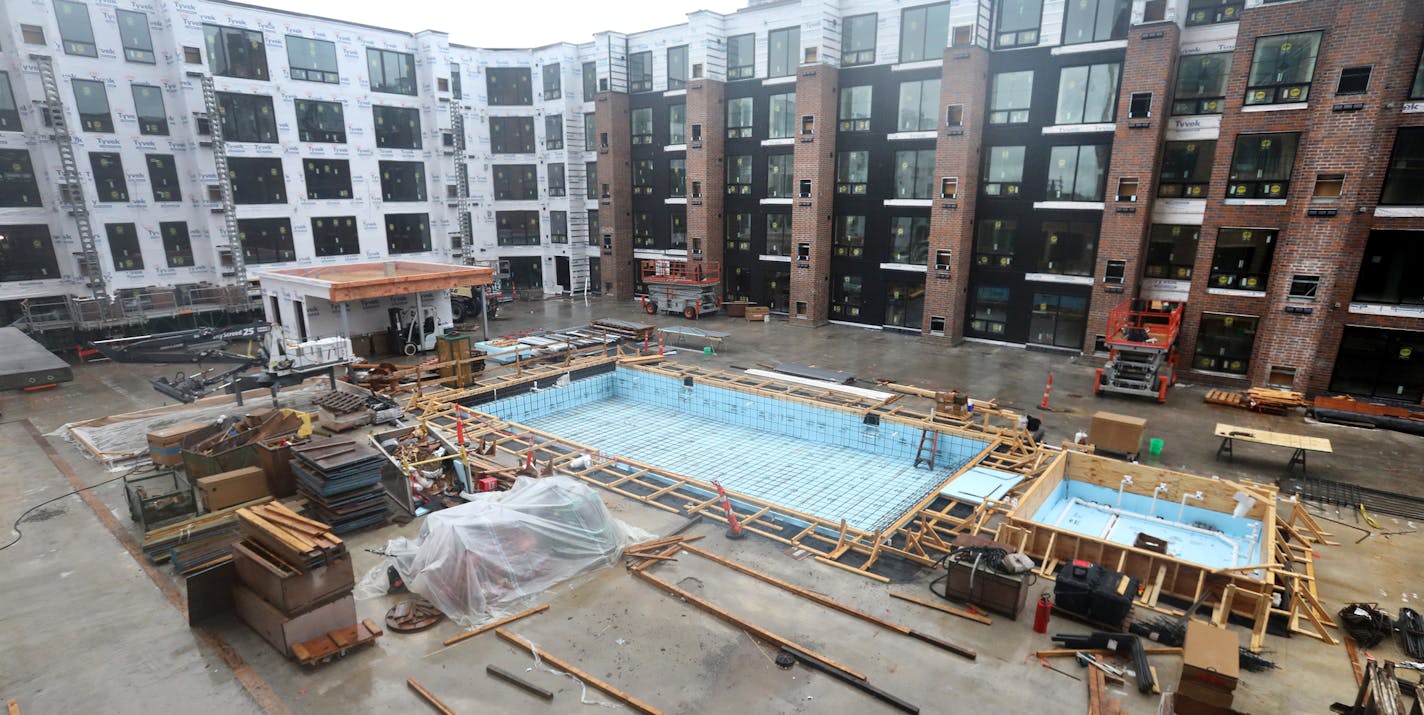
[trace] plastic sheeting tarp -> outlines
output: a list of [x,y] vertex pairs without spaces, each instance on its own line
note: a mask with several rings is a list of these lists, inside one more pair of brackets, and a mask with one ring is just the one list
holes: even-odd
[[[423,595],[454,620],[467,627],[502,614],[525,599],[576,576],[617,562],[623,546],[650,538],[651,534],[615,520],[593,489],[569,476],[556,476],[540,479],[519,478],[509,492],[480,495],[485,498],[428,515],[416,539],[396,538],[387,543],[386,554],[412,592]],[[384,594],[385,565],[368,574],[358,595],[368,596]]]

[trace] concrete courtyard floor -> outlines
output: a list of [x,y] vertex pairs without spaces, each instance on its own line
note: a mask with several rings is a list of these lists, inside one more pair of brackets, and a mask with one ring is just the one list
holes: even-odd
[[[283,712],[326,713],[425,711],[404,680],[413,676],[459,713],[588,712],[573,681],[541,672],[524,673],[530,655],[488,633],[426,658],[460,628],[448,622],[420,635],[385,634],[373,647],[314,670],[290,663],[234,618],[188,628],[181,586],[167,568],[143,563],[119,483],[47,504],[22,523],[23,539],[0,553],[0,701],[15,697],[23,713]],[[1424,470],[1424,439],[1399,433],[1310,424],[1299,414],[1275,417],[1201,403],[1203,387],[1180,383],[1163,406],[1148,400],[1092,397],[1090,387],[1096,360],[971,342],[953,348],[916,336],[838,326],[809,329],[713,317],[695,325],[732,334],[715,357],[687,348],[672,357],[732,370],[782,360],[929,387],[958,389],[1020,409],[1037,406],[1049,371],[1054,374],[1053,410],[1043,415],[1051,444],[1087,427],[1091,412],[1102,409],[1146,417],[1149,436],[1165,440],[1161,465],[1199,474],[1270,481],[1285,473],[1287,451],[1240,445],[1235,462],[1217,462],[1215,422],[1330,438],[1335,453],[1310,459],[1312,475],[1415,494]],[[888,586],[788,555],[779,544],[754,538],[732,543],[711,523],[690,529],[712,551],[863,610],[978,650],[973,662],[807,602],[688,553],[649,572],[746,619],[868,674],[872,683],[932,713],[987,712],[1080,713],[1086,709],[1086,684],[1039,666],[1029,654],[1052,643],[1030,630],[1032,612],[984,626],[887,597],[887,589],[922,595],[935,574],[926,568]],[[774,649],[615,567],[556,588],[543,599],[552,608],[510,627],[539,646],[668,713],[893,713],[889,707],[817,672],[773,665]],[[24,510],[75,488],[112,478],[50,432],[63,423],[169,403],[146,382],[169,367],[102,363],[78,366],[75,381],[44,393],[1,393],[0,544],[14,537],[9,524]],[[1377,602],[1392,613],[1402,605],[1418,606],[1424,534],[1375,535],[1355,544],[1362,532],[1326,522],[1342,545],[1320,548],[1316,571],[1323,602],[1333,612],[1349,601]],[[1243,676],[1234,707],[1250,713],[1315,713],[1353,697],[1355,687],[1344,649],[1305,637],[1269,637],[1266,646],[1278,670]],[[558,299],[508,305],[490,329],[495,335],[584,324],[592,317],[617,317],[685,327],[682,318],[645,316],[634,303]],[[599,490],[614,516],[658,534],[682,525],[681,517]],[[359,576],[381,561],[364,550],[418,532],[419,521],[357,534],[348,540]],[[520,673],[557,694],[550,704],[484,675],[488,663]],[[1110,687],[1132,713],[1157,713],[1157,698]],[[1178,680],[1179,658],[1152,657],[1166,689]],[[379,621],[396,597],[358,601],[359,614]],[[1384,531],[1409,531],[1421,525],[1375,514]],[[1373,651],[1377,658],[1400,660],[1404,655],[1392,640]],[[1082,632],[1086,627],[1056,618],[1049,632]],[[1315,513],[1366,528],[1350,514]],[[1054,665],[1086,679],[1069,660]],[[611,700],[590,688],[589,701]]]

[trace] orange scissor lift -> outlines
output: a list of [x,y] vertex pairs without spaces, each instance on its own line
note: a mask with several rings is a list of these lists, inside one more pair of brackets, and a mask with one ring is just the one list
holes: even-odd
[[1099,396],[1108,392],[1154,397],[1160,404],[1165,402],[1168,387],[1176,382],[1175,370],[1177,361],[1176,347],[1182,314],[1182,304],[1159,301],[1127,300],[1111,310],[1108,317],[1105,343],[1111,352],[1107,364],[1096,371],[1094,394]]
[[658,259],[641,260],[641,279],[648,292],[641,298],[644,309],[648,314],[667,313],[680,314],[687,319],[696,319],[704,315],[717,312],[722,304],[721,292],[720,263],[713,261],[674,261]]

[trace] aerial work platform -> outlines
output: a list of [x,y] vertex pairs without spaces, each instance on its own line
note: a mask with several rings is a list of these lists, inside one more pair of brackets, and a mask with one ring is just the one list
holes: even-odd
[[720,310],[722,302],[721,293],[720,263],[713,261],[672,261],[661,259],[650,259],[641,261],[641,279],[646,287],[647,293],[643,300],[644,310],[650,314],[667,313],[680,314],[687,319],[694,319]]
[[1165,402],[1168,387],[1176,382],[1175,370],[1177,359],[1176,348],[1183,308],[1180,304],[1157,301],[1129,300],[1112,309],[1108,317],[1105,343],[1111,352],[1107,364],[1096,371],[1094,394],[1100,396],[1107,392],[1154,397],[1160,404]]

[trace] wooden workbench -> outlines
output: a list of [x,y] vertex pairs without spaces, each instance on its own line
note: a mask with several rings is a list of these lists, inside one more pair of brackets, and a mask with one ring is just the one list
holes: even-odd
[[1272,446],[1289,448],[1295,450],[1288,465],[1288,472],[1298,465],[1306,472],[1306,456],[1307,452],[1333,453],[1329,439],[1267,431],[1220,423],[1216,423],[1214,435],[1223,439],[1216,454],[1219,460],[1224,453],[1229,459],[1233,457],[1233,446],[1235,441],[1241,441]]

